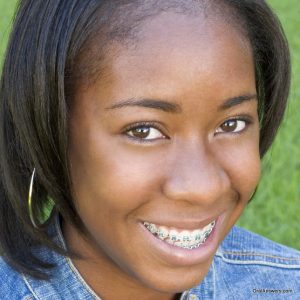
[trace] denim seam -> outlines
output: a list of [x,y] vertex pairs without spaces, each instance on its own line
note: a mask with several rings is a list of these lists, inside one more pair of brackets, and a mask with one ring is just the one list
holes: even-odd
[[73,273],[85,288],[95,299],[100,300],[102,299],[98,296],[96,294],[92,289],[85,281],[82,277],[78,270],[76,268],[73,264],[71,260],[68,258],[66,258],[68,264]]
[[39,298],[34,291],[32,287],[27,279],[27,278],[23,273],[22,275],[23,279],[26,285],[36,300],[39,300]]
[[300,263],[300,258],[289,258],[278,256],[261,253],[249,252],[241,252],[227,251],[223,251],[223,254],[237,255],[244,256],[257,256],[271,258],[283,260],[290,261],[299,261]]
[[224,262],[237,265],[262,265],[267,266],[280,268],[285,269],[300,269],[300,265],[288,265],[277,263],[264,261],[252,260],[244,261],[246,260],[238,260],[228,259],[224,257],[220,256],[219,256]]
[[186,300],[188,295],[189,291],[184,291],[181,296],[180,299],[181,300]]
[[216,283],[216,273],[215,262],[213,259],[212,264],[212,274],[213,290],[213,299],[215,299]]
[[21,299],[24,300],[30,300],[34,299],[33,296],[34,295],[26,295],[26,296]]

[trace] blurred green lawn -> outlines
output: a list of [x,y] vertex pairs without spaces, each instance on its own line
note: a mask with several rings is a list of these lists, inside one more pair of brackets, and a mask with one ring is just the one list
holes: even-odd
[[[284,1],[280,0],[268,0],[270,4],[278,14],[285,30],[291,47],[293,72],[292,87],[289,106],[286,115],[285,119],[274,144],[272,148],[264,159],[263,164],[263,174],[261,182],[254,200],[248,206],[238,224],[281,243],[291,246],[300,250],[300,239],[298,236],[300,233],[300,121],[299,117],[300,107],[300,24],[299,11],[300,13],[300,2],[297,0]],[[2,61],[5,46],[10,26],[11,18],[16,1],[14,0],[0,0],[0,61]]]

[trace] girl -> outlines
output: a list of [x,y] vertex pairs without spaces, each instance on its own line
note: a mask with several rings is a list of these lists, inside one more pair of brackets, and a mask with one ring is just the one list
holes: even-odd
[[260,161],[272,142],[285,110],[290,78],[289,54],[285,38],[278,21],[264,1],[202,0],[163,0],[124,0],[120,1],[90,0],[22,0],[19,6],[3,69],[1,88],[1,161],[0,240],[3,257],[0,262],[0,299],[246,299],[258,296],[274,299],[274,293],[289,299],[300,298],[300,255],[297,251],[274,243],[260,236],[233,226],[254,194],[260,175]]

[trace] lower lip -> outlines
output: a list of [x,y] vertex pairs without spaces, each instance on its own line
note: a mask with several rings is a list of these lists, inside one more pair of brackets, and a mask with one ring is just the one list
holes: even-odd
[[218,246],[219,238],[218,238],[223,219],[222,215],[216,219],[216,224],[207,240],[197,248],[193,249],[187,249],[172,245],[165,242],[156,237],[141,223],[140,224],[145,235],[148,245],[148,249],[152,250],[155,254],[162,258],[167,263],[178,266],[189,266],[203,263],[210,259],[214,254]]

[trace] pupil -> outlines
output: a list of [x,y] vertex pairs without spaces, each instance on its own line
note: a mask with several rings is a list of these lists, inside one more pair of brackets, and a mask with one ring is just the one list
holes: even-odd
[[140,138],[146,138],[149,134],[150,129],[147,127],[140,127],[133,130],[133,132],[134,136]]
[[234,120],[230,121],[228,121],[223,124],[222,126],[222,130],[226,132],[230,132],[235,130],[237,126],[237,122]]

